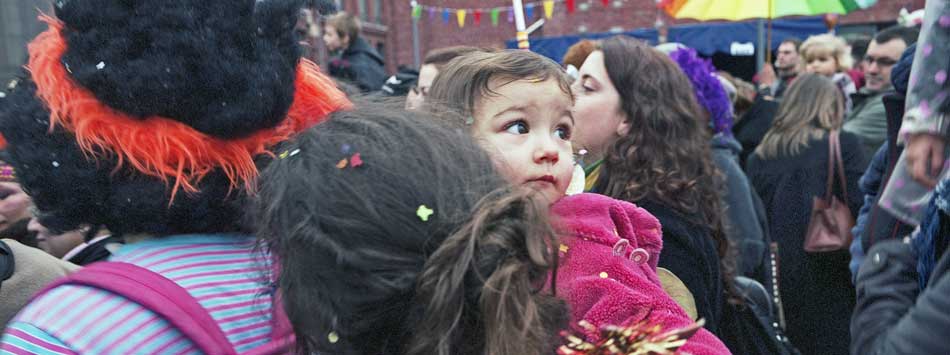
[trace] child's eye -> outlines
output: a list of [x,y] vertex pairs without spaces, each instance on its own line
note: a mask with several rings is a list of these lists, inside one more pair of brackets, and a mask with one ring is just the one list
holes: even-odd
[[508,133],[517,134],[526,134],[529,132],[527,124],[524,122],[519,120],[508,124],[504,128]]
[[559,126],[555,131],[555,135],[559,138],[563,140],[570,140],[571,138],[571,128],[566,126]]

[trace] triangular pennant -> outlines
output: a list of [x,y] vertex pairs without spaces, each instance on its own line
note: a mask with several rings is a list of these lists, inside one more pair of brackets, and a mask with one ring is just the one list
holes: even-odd
[[546,19],[551,19],[553,15],[554,7],[554,0],[546,0],[543,2],[543,6],[544,14]]
[[576,6],[575,0],[565,0],[567,11],[568,14],[572,14],[575,12]]
[[490,13],[492,26],[495,27],[498,25],[499,16],[501,8],[493,8]]
[[534,9],[535,4],[530,3],[526,4],[524,8],[525,12],[525,21],[533,19]]
[[514,22],[514,12],[512,7],[508,7],[507,10],[507,19],[508,23],[510,23]]
[[417,19],[419,19],[421,16],[422,11],[422,7],[418,5],[416,6],[414,6],[412,10],[412,18]]
[[606,7],[607,6],[609,6],[610,0],[602,0],[602,4]]
[[458,9],[457,11],[456,9],[456,14],[458,25],[460,28],[464,28],[466,20],[466,14],[467,10],[463,9]]
[[474,25],[479,26],[481,22],[482,14],[482,10],[480,9],[475,9],[473,13],[473,15]]
[[450,14],[449,9],[445,8],[447,9],[443,9],[442,20],[443,18],[443,23],[448,23],[450,18]]
[[428,10],[428,16],[430,20],[434,19],[435,17],[436,9],[433,7],[429,7]]

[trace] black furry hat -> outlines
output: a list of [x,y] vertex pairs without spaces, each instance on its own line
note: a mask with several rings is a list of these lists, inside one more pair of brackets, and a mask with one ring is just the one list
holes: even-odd
[[73,0],[56,2],[56,18],[40,16],[51,27],[31,42],[28,70],[0,106],[0,130],[7,142],[10,159],[25,190],[32,196],[45,226],[57,230],[72,230],[82,223],[106,226],[116,234],[141,233],[157,235],[238,231],[239,212],[238,200],[253,187],[257,173],[256,158],[267,153],[269,148],[322,119],[328,113],[348,105],[346,99],[313,64],[301,59],[293,31],[300,2],[295,0]]

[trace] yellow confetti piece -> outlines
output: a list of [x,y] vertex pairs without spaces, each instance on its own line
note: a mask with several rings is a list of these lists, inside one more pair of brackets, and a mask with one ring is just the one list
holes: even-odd
[[337,333],[333,331],[332,331],[327,335],[328,341],[332,344],[334,344],[338,342],[339,341],[339,337]]
[[280,152],[279,157],[280,159],[284,159],[288,157],[289,153],[288,151],[285,151],[281,153]]
[[607,272],[600,272],[599,276],[600,278],[604,278],[604,279],[608,278],[608,276]]
[[559,247],[560,252],[566,253],[567,251],[568,253],[569,247],[567,245],[561,244]]
[[341,159],[336,165],[337,168],[340,169],[344,169],[348,164],[348,160],[346,159]]
[[433,213],[434,215],[434,210],[430,209],[426,206],[424,205],[420,205],[416,212],[418,217],[423,221],[426,222]]

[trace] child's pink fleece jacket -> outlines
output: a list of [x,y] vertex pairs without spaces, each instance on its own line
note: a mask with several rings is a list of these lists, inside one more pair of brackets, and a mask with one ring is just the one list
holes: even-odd
[[[566,300],[570,306],[572,330],[577,335],[583,334],[591,341],[597,340],[599,334],[585,331],[576,324],[583,319],[598,328],[603,325],[630,325],[646,319],[651,324],[660,324],[664,330],[683,328],[694,322],[677,303],[664,292],[656,273],[657,264],[662,246],[662,233],[659,221],[647,211],[632,204],[601,195],[584,193],[563,198],[552,206],[552,213],[561,238],[559,250],[560,265],[557,271],[557,294]],[[731,354],[720,340],[705,329],[700,329],[680,351],[695,355]]]

